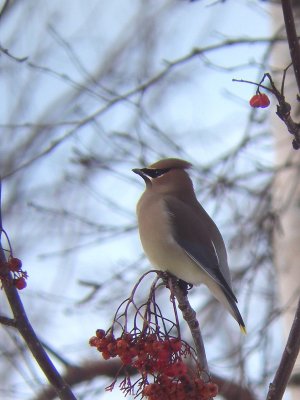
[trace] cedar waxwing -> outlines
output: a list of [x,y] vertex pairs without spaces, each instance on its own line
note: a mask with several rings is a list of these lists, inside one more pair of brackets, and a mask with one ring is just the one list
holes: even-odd
[[197,285],[203,283],[209,288],[212,293],[228,310],[239,324],[242,332],[246,332],[244,323],[236,304],[237,300],[232,290],[230,274],[228,266],[226,248],[222,237],[216,225],[197,200],[193,187],[193,184],[186,170],[193,166],[188,161],[172,158],[160,160],[146,168],[133,169],[133,172],[141,176],[145,182],[146,188],[137,205],[138,226],[141,242],[146,255],[153,267],[164,271],[168,271],[176,277],[188,283]]

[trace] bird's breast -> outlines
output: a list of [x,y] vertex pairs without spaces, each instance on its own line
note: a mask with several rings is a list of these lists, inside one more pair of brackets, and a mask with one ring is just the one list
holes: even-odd
[[206,281],[207,275],[202,270],[186,253],[176,241],[173,234],[172,225],[172,215],[168,212],[167,205],[161,197],[150,196],[142,197],[137,206],[137,212],[140,238],[145,253],[153,267],[164,271],[168,271],[180,279],[184,280],[189,283],[198,284]]
[[147,256],[153,265],[158,268],[163,268],[162,264],[166,262],[166,258],[171,249],[177,245],[173,237],[170,216],[163,200],[159,197],[151,197],[142,197],[137,207],[138,222],[139,228],[139,232],[142,245]]

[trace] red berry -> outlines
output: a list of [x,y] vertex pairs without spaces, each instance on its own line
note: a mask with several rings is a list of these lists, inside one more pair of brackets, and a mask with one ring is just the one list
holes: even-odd
[[124,340],[128,343],[132,342],[133,338],[133,335],[131,333],[125,332],[124,334],[123,332],[122,339]]
[[116,339],[115,338],[113,334],[111,333],[107,335],[106,334],[106,338],[109,343],[114,343]]
[[104,338],[105,336],[105,331],[102,329],[97,329],[96,332],[96,336],[100,339]]
[[195,385],[198,391],[201,392],[202,389],[204,388],[205,384],[203,380],[199,378],[196,378],[194,382]]
[[157,352],[158,353],[165,350],[165,347],[163,342],[159,340],[159,341],[154,342],[152,345],[153,351]]
[[102,351],[102,356],[104,360],[107,360],[111,358],[111,354],[107,351]]
[[25,278],[21,277],[19,278],[13,279],[13,283],[15,287],[19,290],[20,290],[24,289],[27,285]]
[[150,343],[151,342],[153,342],[157,340],[157,338],[156,334],[152,333],[145,337],[146,341]]
[[215,383],[211,382],[207,384],[208,389],[210,397],[215,397],[218,393],[218,387]]
[[22,261],[19,259],[15,257],[9,257],[8,262],[8,264],[10,271],[15,272],[19,272],[21,270],[22,266]]
[[265,108],[269,106],[270,102],[270,101],[267,95],[263,93],[257,93],[251,98],[249,102],[251,107],[258,108]]
[[127,350],[129,346],[128,342],[126,340],[119,338],[118,337],[116,344],[116,346],[119,352],[120,350],[121,352]]
[[171,377],[182,377],[186,375],[187,373],[187,367],[182,361],[178,361],[166,368],[166,374]]
[[97,347],[98,345],[99,339],[95,336],[94,336],[90,338],[89,342],[90,346]]
[[169,344],[171,349],[174,353],[179,352],[182,346],[182,342],[178,339],[172,338],[169,340]]
[[110,353],[111,357],[115,357],[117,354],[116,343],[109,343],[107,347],[107,351]]
[[100,351],[108,351],[107,348],[109,343],[107,339],[105,338],[101,338],[103,339],[98,339],[97,348]]
[[128,354],[124,355],[123,354],[120,358],[122,363],[125,365],[130,365],[132,362],[132,357]]
[[139,354],[138,353],[137,349],[133,346],[132,345],[129,349],[129,354],[132,356],[130,357],[135,357]]
[[216,396],[218,393],[218,386],[215,384],[211,382],[205,384],[201,391],[201,394],[204,399],[209,399]]

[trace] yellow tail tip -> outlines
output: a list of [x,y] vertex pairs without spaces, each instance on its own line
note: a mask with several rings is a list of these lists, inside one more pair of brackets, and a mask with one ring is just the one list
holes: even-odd
[[247,334],[247,331],[245,326],[241,325],[239,325],[240,327],[241,332],[245,335]]

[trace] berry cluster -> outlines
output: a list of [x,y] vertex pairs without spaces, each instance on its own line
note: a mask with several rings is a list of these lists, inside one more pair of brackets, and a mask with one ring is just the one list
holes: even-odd
[[[137,333],[133,334],[125,332],[117,339],[111,332],[105,333],[103,329],[98,329],[95,336],[90,339],[90,345],[97,348],[106,360],[118,356],[124,365],[130,366],[136,368],[141,375],[138,394],[151,400],[167,400],[175,398],[179,400],[187,398],[192,399],[206,400],[209,399],[217,394],[217,386],[210,382],[206,383],[194,373],[188,370],[187,366],[182,359],[191,354],[191,349],[188,344],[176,338],[166,336],[162,337],[156,333]],[[127,387],[123,389],[128,392],[135,385],[130,385],[130,388]],[[149,383],[149,377],[152,377],[153,383]]]
[[90,339],[90,345],[97,348],[97,350],[101,352],[104,359],[107,359],[119,356],[124,365],[131,365],[138,369],[141,372],[153,373],[154,372],[159,372],[163,370],[172,363],[172,366],[178,368],[178,362],[183,354],[185,355],[190,352],[185,343],[176,338],[164,339],[158,338],[156,334],[142,335],[135,337],[130,333],[123,333],[122,336],[116,339],[113,334],[106,334],[104,330],[98,329],[95,336]]
[[20,290],[24,289],[27,285],[26,280],[28,276],[27,272],[22,270],[22,261],[19,259],[15,257],[9,256],[7,264],[9,269],[13,274],[13,285],[19,290]]
[[177,400],[186,400],[187,398],[190,400],[207,400],[214,397],[218,394],[218,388],[216,384],[211,382],[205,383],[200,378],[196,378],[193,380],[186,379],[176,380],[170,380],[163,375],[158,378],[156,383],[153,383],[146,386],[143,391],[143,396],[145,396],[150,400],[155,400],[159,399],[170,400],[176,399]]

